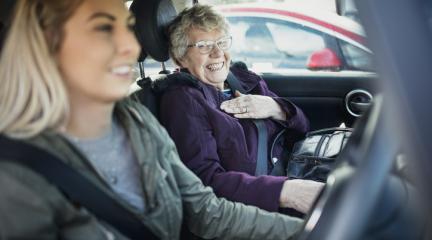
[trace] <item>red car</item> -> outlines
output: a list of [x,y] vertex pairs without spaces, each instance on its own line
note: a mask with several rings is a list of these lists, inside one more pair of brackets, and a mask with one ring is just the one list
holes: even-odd
[[234,60],[245,61],[251,69],[260,72],[271,72],[292,69],[333,70],[349,70],[372,71],[371,61],[372,53],[365,45],[365,37],[362,27],[357,23],[345,17],[340,16],[333,12],[307,8],[267,3],[260,3],[256,4],[221,5],[218,9],[225,14],[231,26],[231,33],[233,37],[233,45],[231,51]]

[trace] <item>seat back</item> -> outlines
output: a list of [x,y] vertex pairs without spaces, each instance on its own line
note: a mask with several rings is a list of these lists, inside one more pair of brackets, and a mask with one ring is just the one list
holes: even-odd
[[140,89],[132,93],[131,96],[133,98],[148,108],[157,119],[159,119],[159,111],[160,93],[155,89],[155,85],[158,81],[162,81],[166,77],[162,75],[157,79],[152,79],[149,77],[143,78],[137,81],[137,83],[140,88]]

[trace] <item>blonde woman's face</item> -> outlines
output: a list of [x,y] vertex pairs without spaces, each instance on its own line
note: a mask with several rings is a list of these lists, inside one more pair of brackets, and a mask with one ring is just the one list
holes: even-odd
[[124,97],[127,95],[129,87],[132,82],[132,68],[139,54],[140,48],[132,30],[134,19],[127,10],[121,0],[85,0],[66,23],[64,27],[64,37],[57,57],[60,70],[66,84],[67,89],[71,102],[76,101],[91,101],[111,103]]
[[[181,67],[188,69],[191,74],[198,78],[198,79],[219,89],[223,89],[223,86],[229,72],[229,67],[231,58],[228,50],[224,51],[215,46],[209,53],[201,53],[197,47],[189,47],[186,54],[182,59],[179,60]],[[188,38],[190,45],[200,41],[216,41],[226,36],[224,32],[216,31],[206,32],[199,29],[191,29],[188,34]]]

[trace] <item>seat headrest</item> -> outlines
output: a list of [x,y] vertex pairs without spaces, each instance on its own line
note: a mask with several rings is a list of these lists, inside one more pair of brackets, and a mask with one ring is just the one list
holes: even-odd
[[169,60],[168,43],[168,37],[166,34],[166,28],[172,19],[174,19],[177,14],[174,6],[170,0],[135,0],[130,7],[130,11],[134,13],[136,20],[135,32],[142,49],[142,52],[139,61],[143,61],[147,54],[157,61],[162,62]]
[[15,4],[15,0],[3,0],[1,1],[0,2],[0,22],[4,24],[5,24],[10,16],[11,13]]
[[3,44],[5,36],[4,30],[5,31],[3,24],[0,21],[0,55],[1,53],[3,48]]

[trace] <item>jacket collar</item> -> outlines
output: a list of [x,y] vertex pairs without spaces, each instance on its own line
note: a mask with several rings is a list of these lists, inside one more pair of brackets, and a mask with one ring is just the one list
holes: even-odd
[[[201,81],[190,73],[187,69],[184,68],[179,71],[172,74],[168,75],[166,80],[162,81],[163,85],[157,86],[158,91],[161,92],[165,91],[166,89],[173,88],[180,86],[190,86],[199,89],[203,94],[206,100],[217,108],[226,99],[223,95],[221,91],[217,90],[213,85],[208,84]],[[259,83],[261,77],[249,71],[245,68],[235,65],[230,68],[231,72],[238,78],[241,85],[245,90],[246,94],[250,93]]]
[[260,76],[259,76],[245,68],[236,67],[236,65],[235,65],[230,68],[231,72],[239,79],[240,83],[245,90],[246,93],[250,93],[259,83],[260,79],[261,80]]

